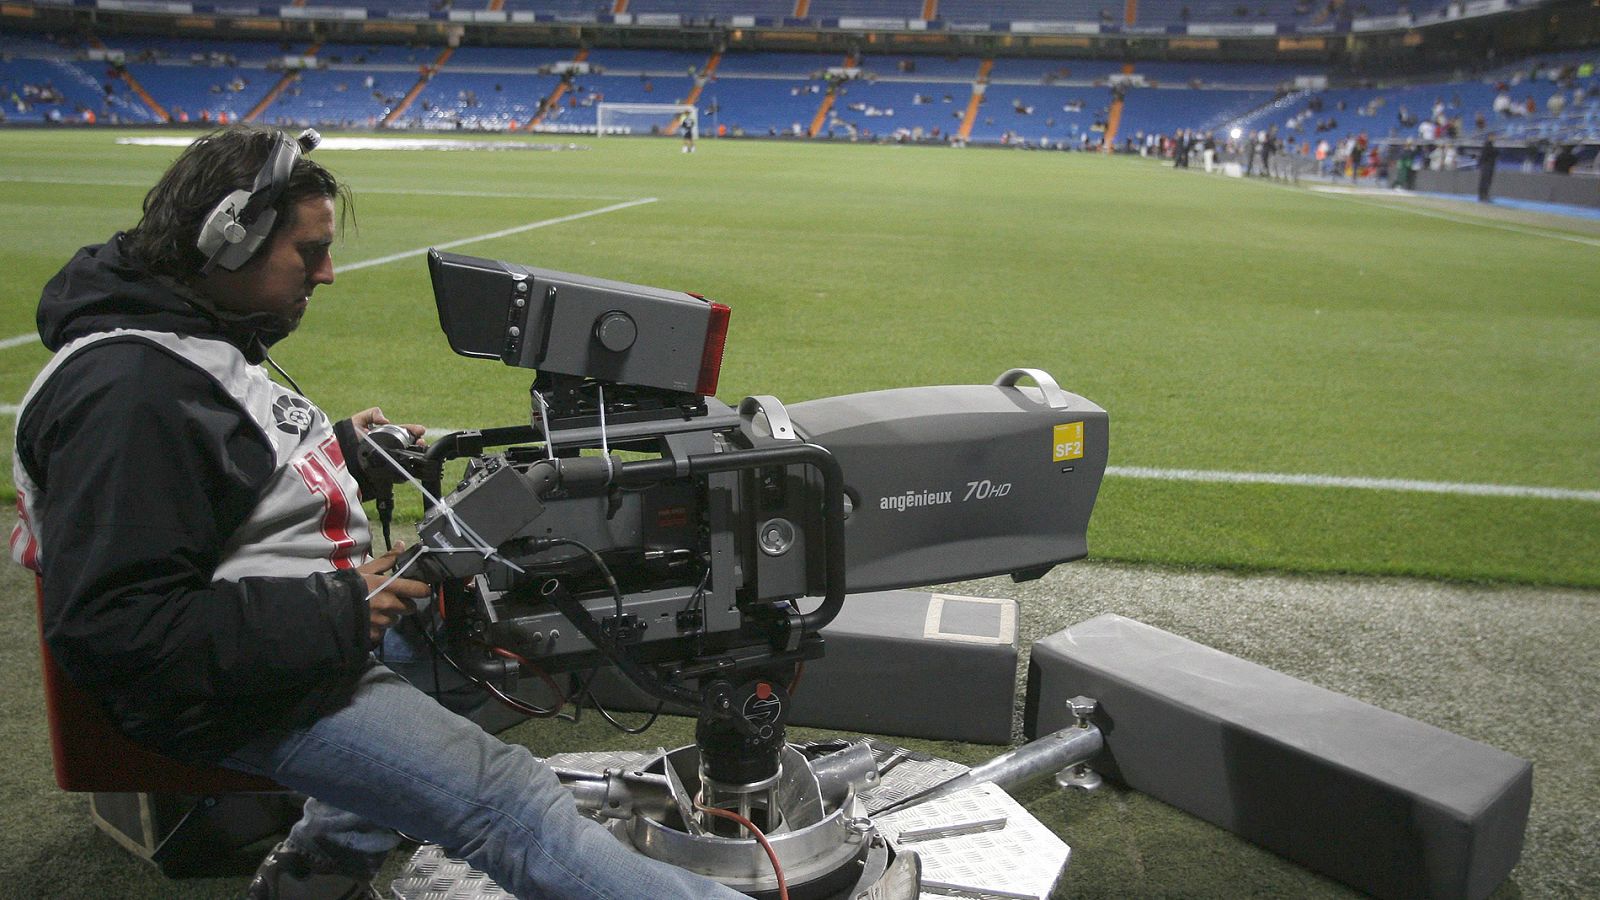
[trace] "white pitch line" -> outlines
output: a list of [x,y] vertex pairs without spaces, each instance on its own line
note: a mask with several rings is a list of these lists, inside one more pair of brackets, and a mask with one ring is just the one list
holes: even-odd
[[530,223],[498,231],[406,251],[382,257],[336,266],[336,270],[347,272],[385,264],[425,254],[431,249],[447,250],[468,244],[510,236],[532,230],[582,219],[655,202],[657,198],[651,197],[634,200],[597,209]]
[[1530,486],[1302,474],[1263,473],[1108,466],[1105,473],[1114,477],[1193,482],[1264,484],[1416,492],[1471,496],[1483,496],[1600,502],[1600,490],[1587,490]]
[[0,349],[5,349],[39,342],[39,336],[35,333],[28,333],[0,340]]
[[1461,216],[1407,205],[1366,198],[1339,191],[1331,191],[1312,187],[1310,193],[1319,196],[1346,200],[1354,203],[1447,221],[1457,224],[1476,226],[1537,237],[1555,239],[1590,246],[1600,247],[1600,240],[1561,232],[1527,227],[1470,216]]

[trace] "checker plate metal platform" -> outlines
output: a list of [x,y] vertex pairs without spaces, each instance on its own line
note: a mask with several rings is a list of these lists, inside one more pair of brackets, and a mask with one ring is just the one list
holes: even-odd
[[1005,792],[992,784],[980,784],[959,792],[873,819],[874,826],[899,850],[912,850],[922,859],[922,900],[942,900],[951,896],[987,898],[1048,898],[1070,857],[1070,848]]
[[[1046,900],[1069,860],[1070,848],[1005,792],[989,783],[878,817],[877,811],[968,771],[959,763],[888,747],[897,760],[875,787],[859,794],[880,833],[898,849],[918,853],[922,867],[921,900],[948,900],[953,897],[993,900]],[[391,887],[395,900],[513,900],[511,895],[467,863],[451,858],[437,844],[419,848]],[[558,754],[546,760],[553,767],[601,773],[608,769],[641,769],[661,754],[620,750]]]

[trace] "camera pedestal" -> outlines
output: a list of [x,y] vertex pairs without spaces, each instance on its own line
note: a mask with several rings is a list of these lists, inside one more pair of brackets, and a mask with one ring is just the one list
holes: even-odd
[[[844,867],[861,873],[861,881],[847,890],[817,884],[798,890],[791,880],[791,895],[809,900],[850,900],[863,895],[884,900],[913,900],[922,891],[958,896],[988,896],[1040,900],[1048,898],[1069,862],[1070,848],[995,783],[978,783],[921,802],[914,798],[969,771],[963,764],[884,745],[876,745],[881,774],[870,786],[850,792],[844,824],[868,846],[866,864]],[[466,863],[448,856],[442,848],[430,844],[417,850],[390,888],[397,900],[420,900],[446,896],[454,900],[510,900],[511,895]],[[562,753],[546,760],[567,781],[572,773],[586,773],[593,779],[624,772],[651,772],[662,754],[625,751]],[[713,876],[725,847],[718,852],[677,856],[667,860]],[[610,826],[622,842],[637,845],[631,836],[640,823],[613,819]],[[766,858],[753,849],[747,866],[754,876],[768,875]],[[736,878],[734,887],[760,897],[772,897],[774,892]],[[820,821],[799,833],[781,836],[779,840],[801,838],[828,823]],[[819,772],[827,763],[817,760]],[[781,859],[786,848],[777,845]]]

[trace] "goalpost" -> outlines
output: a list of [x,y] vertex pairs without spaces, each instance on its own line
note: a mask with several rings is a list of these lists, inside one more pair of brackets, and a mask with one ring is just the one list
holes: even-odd
[[679,136],[682,123],[688,121],[694,137],[699,138],[697,109],[692,105],[637,103],[616,103],[603,101],[596,105],[597,117],[597,132],[601,135],[652,135]]

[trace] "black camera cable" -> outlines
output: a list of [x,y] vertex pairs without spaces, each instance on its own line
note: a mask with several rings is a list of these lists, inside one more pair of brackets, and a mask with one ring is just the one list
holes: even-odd
[[524,658],[517,656],[517,661],[538,674],[555,690],[557,701],[554,706],[548,708],[540,707],[509,694],[491,682],[467,671],[450,656],[439,643],[432,628],[419,628],[434,654],[445,661],[458,675],[489,693],[506,706],[535,718],[557,718],[568,700],[549,676]]

